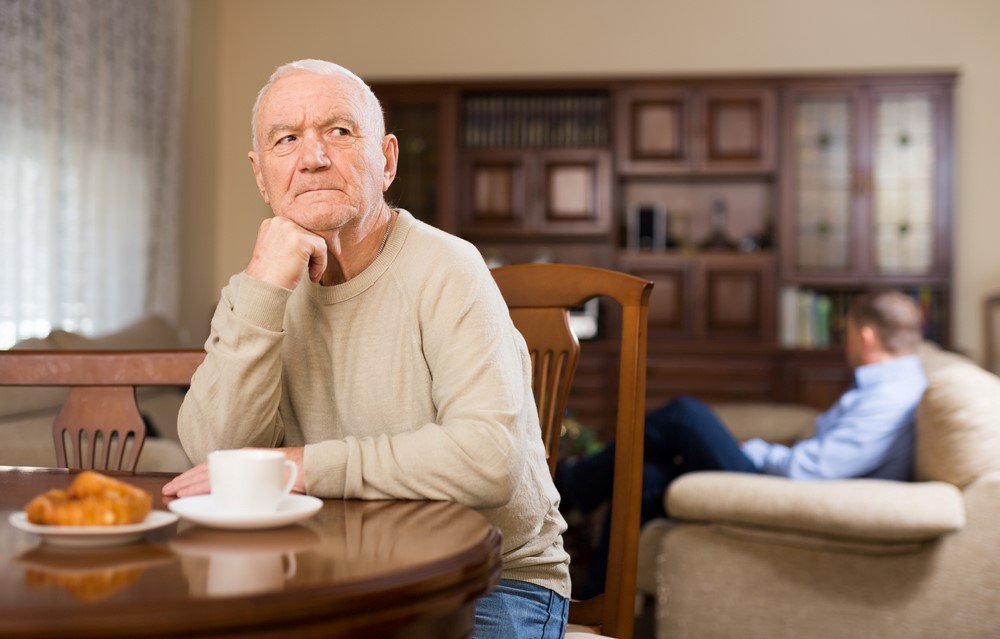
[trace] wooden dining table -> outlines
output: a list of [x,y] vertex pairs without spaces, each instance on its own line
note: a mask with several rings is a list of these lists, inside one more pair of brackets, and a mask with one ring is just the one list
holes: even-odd
[[[0,468],[0,637],[295,637],[466,637],[471,634],[474,602],[499,582],[501,566],[501,535],[480,513],[455,503],[434,501],[370,501],[327,499],[317,514],[296,524],[265,530],[222,530],[195,525],[183,519],[147,534],[134,543],[98,548],[63,547],[12,526],[9,517],[20,512],[31,498],[49,489],[67,487],[74,473],[63,469]],[[167,509],[159,491],[173,474],[135,474],[120,478],[153,493],[155,510]]]

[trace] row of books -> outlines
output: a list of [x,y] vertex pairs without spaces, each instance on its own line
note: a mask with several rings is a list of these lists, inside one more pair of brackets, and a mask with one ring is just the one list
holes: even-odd
[[[843,344],[846,327],[846,318],[852,298],[860,291],[846,290],[834,290],[822,291],[794,286],[784,286],[779,293],[779,344],[788,348],[822,348]],[[903,291],[915,299],[921,307],[924,319],[923,334],[926,339],[941,342],[945,336],[946,308],[940,292],[928,286],[918,286]]]
[[823,348],[842,342],[843,330],[842,319],[847,309],[843,307],[847,303],[843,295],[832,295],[793,286],[786,286],[781,289],[779,300],[780,325],[779,341],[782,346],[789,348]]
[[942,344],[946,338],[945,329],[947,310],[946,305],[939,292],[935,292],[931,287],[921,286],[906,291],[914,297],[922,309],[924,321],[923,332],[925,338]]
[[586,93],[554,94],[529,94],[486,93],[466,95],[462,100],[463,118],[462,140],[466,149],[577,148],[603,147],[609,145],[609,97],[605,94]]

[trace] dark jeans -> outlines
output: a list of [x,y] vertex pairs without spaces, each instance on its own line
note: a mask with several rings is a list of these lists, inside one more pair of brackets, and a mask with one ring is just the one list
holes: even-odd
[[[719,470],[758,473],[758,469],[742,452],[738,443],[712,411],[704,403],[689,397],[679,397],[646,415],[644,429],[644,455],[641,524],[664,515],[664,495],[671,481],[684,473],[705,470]],[[599,453],[572,463],[561,464],[557,472],[556,483],[568,506],[589,513],[612,497],[615,447],[613,443]],[[576,596],[584,598],[603,592],[608,550],[610,516],[609,512],[597,547],[589,563],[586,582]]]

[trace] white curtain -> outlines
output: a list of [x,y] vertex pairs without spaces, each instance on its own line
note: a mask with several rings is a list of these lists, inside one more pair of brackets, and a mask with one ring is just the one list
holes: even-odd
[[187,0],[0,0],[0,349],[27,337],[42,336],[57,328],[91,334],[111,332],[151,312],[177,320],[179,267],[178,237],[180,117],[188,20]]

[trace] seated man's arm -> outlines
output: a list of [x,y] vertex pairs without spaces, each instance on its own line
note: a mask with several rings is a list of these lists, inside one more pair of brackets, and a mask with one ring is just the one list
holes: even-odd
[[[896,458],[912,460],[913,450],[913,426],[915,402],[911,405],[886,402],[876,396],[865,396],[845,406],[840,402],[817,419],[817,435],[790,446],[769,443],[758,439],[748,440],[743,446],[743,452],[766,474],[789,477],[795,479],[838,479],[868,476]],[[907,472],[901,472],[895,479],[908,479]],[[909,465],[901,462],[900,467]]]
[[233,277],[223,292],[212,321],[210,337],[206,343],[206,358],[195,374],[178,416],[178,434],[188,456],[195,464],[204,461],[211,450],[246,447],[274,447],[282,441],[282,432],[278,411],[281,392],[281,346],[283,335],[282,325],[285,306],[291,291],[240,274]]

